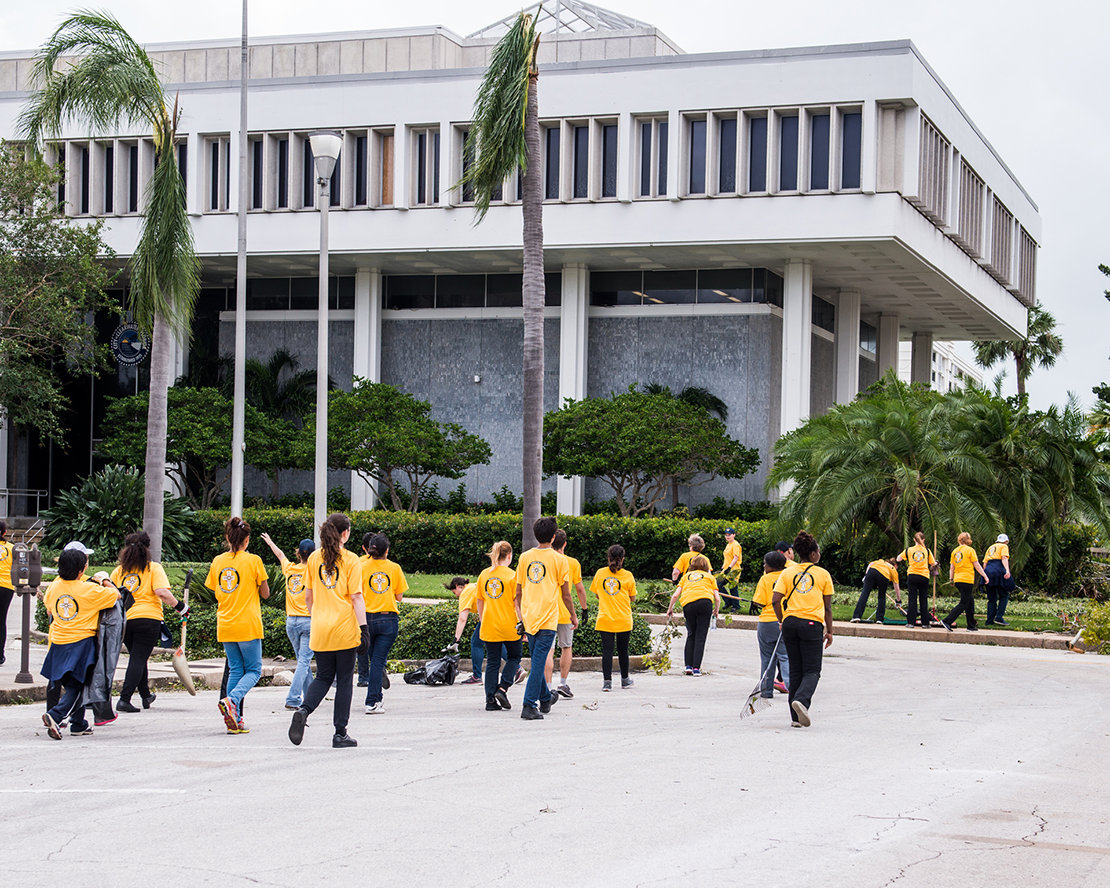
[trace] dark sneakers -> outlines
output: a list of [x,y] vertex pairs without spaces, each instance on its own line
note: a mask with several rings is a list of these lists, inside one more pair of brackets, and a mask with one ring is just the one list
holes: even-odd
[[62,740],[62,735],[61,730],[57,722],[51,716],[48,712],[43,714],[42,719],[44,725],[47,729],[48,736],[54,740]]
[[499,687],[495,693],[494,698],[503,710],[508,710],[512,708],[505,689]]
[[341,734],[337,733],[332,737],[332,748],[350,748],[357,747],[357,741],[348,734],[346,733]]
[[539,711],[544,714],[548,713],[559,699],[559,695],[555,692],[551,690],[548,700],[544,701],[539,704]]
[[387,672],[383,672],[381,685],[383,690],[388,690],[390,687],[390,680],[389,676]]
[[487,700],[485,706],[485,711],[503,711],[503,708],[494,696],[487,697]]
[[521,718],[527,720],[542,720],[544,717],[536,707],[532,706],[524,706],[522,709]]
[[[304,707],[300,707],[293,714],[288,732],[289,739],[295,745],[300,745],[303,739],[305,727],[309,713]],[[335,744],[335,738],[333,738],[333,747]]]
[[141,700],[143,710],[144,709],[149,709],[156,699],[157,696],[154,692],[147,697],[143,697]]

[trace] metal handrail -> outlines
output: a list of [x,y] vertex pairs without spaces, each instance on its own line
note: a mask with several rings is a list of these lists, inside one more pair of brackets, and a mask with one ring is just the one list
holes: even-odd
[[44,499],[49,506],[49,491],[40,489],[26,488],[0,488],[0,515],[11,516],[11,500],[23,500],[25,505],[29,505],[30,501],[34,499],[34,517],[38,516],[42,509]]

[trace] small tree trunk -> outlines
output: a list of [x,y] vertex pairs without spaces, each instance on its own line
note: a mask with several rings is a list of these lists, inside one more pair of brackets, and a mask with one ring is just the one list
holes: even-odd
[[543,248],[540,131],[538,120],[538,76],[529,75],[528,88],[529,92],[525,117],[526,169],[523,176],[522,211],[523,219],[523,436],[523,517],[522,540],[523,550],[535,546],[533,524],[540,516],[541,499],[544,360],[544,316],[545,290]]
[[1017,390],[1018,398],[1025,398],[1025,385],[1024,362],[1021,357],[1015,355]]
[[163,526],[168,416],[168,390],[171,381],[174,352],[173,332],[163,316],[158,314],[154,318],[151,352],[151,361],[144,485],[144,507],[143,528],[151,539],[150,552],[152,560],[160,560]]

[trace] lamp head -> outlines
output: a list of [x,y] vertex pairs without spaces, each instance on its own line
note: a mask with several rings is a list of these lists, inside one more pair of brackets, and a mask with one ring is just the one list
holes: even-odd
[[343,142],[342,137],[334,131],[318,131],[308,136],[313,156],[317,177],[322,180],[330,180],[336,164]]

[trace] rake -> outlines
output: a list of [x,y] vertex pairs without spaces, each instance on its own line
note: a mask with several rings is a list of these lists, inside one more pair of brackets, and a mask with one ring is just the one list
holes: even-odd
[[772,706],[772,699],[761,696],[762,685],[766,677],[777,662],[777,650],[782,641],[781,628],[775,646],[772,652],[767,669],[763,673],[752,692],[746,699],[739,714],[739,719],[744,719]]

